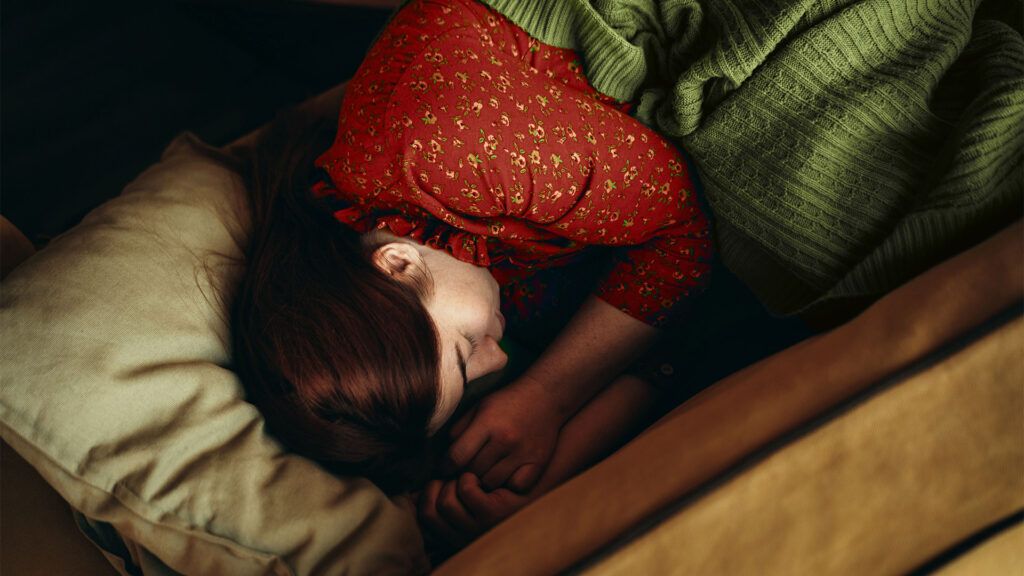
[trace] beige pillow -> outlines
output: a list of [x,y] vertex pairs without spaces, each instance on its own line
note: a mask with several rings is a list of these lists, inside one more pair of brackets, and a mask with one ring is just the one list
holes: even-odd
[[170,144],[161,161],[129,185],[122,195],[90,213],[83,222],[26,262],[4,281],[0,308],[2,380],[0,427],[4,439],[39,471],[76,510],[89,517],[113,525],[124,539],[145,549],[171,569],[185,574],[406,574],[426,571],[428,566],[411,504],[404,498],[389,499],[367,480],[334,478],[303,458],[285,453],[263,430],[262,416],[244,400],[243,389],[229,368],[228,334],[218,286],[230,284],[236,267],[217,255],[238,256],[245,237],[242,191],[236,176],[198,153],[191,139],[183,136]]

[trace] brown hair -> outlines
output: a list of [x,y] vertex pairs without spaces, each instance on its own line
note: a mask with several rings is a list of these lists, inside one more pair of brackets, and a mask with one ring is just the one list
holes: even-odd
[[429,295],[430,279],[419,277],[408,283],[398,282],[377,269],[369,259],[376,246],[339,222],[310,193],[315,157],[330,145],[334,124],[293,110],[277,118],[240,157],[240,166],[251,203],[252,224],[243,277],[231,307],[232,348],[235,368],[247,390],[248,399],[263,412],[269,431],[294,451],[312,459],[334,473],[364,475],[392,494],[425,481],[432,453],[427,427],[437,404],[439,385],[439,339],[423,301]]

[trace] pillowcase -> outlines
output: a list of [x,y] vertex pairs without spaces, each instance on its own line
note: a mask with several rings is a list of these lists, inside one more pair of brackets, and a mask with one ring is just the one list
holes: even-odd
[[171,570],[188,574],[289,574],[293,573],[406,574],[429,570],[413,507],[406,496],[390,499],[364,478],[335,478],[304,458],[285,452],[264,430],[262,415],[244,399],[244,390],[229,368],[227,315],[222,288],[231,286],[240,268],[231,259],[239,257],[246,238],[245,195],[237,176],[200,153],[193,137],[176,138],[157,163],[128,186],[122,195],[94,210],[79,224],[19,267],[4,282],[0,305],[4,344],[0,349],[4,383],[0,395],[0,433],[81,514],[114,527],[125,540],[148,551]]

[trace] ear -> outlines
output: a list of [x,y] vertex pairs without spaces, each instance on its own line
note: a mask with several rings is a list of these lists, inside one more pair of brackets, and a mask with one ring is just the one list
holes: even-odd
[[417,271],[422,272],[425,264],[421,256],[415,247],[407,243],[401,242],[390,242],[375,249],[371,257],[373,264],[384,273],[398,280],[404,280]]

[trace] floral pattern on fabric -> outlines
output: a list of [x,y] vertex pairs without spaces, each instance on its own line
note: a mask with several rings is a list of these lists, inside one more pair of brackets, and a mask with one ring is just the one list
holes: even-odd
[[335,144],[316,161],[331,179],[314,187],[315,194],[343,199],[348,203],[334,217],[361,232],[383,228],[448,252],[461,260],[488,267],[522,314],[543,287],[530,287],[528,278],[541,269],[564,266],[587,259],[593,246],[615,247],[614,264],[593,293],[649,325],[663,325],[685,307],[680,303],[706,284],[711,249],[708,221],[698,205],[685,159],[667,141],[626,114],[630,106],[597,93],[587,82],[575,52],[539,43],[495,11],[472,0],[416,0],[401,10],[380,36],[346,89]]

